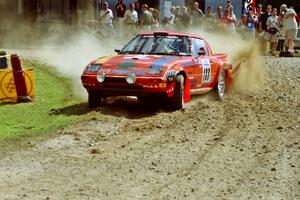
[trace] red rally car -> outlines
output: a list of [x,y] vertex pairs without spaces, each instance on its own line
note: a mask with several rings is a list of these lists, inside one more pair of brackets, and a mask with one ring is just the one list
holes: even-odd
[[139,34],[133,39],[121,50],[116,50],[118,55],[111,57],[102,57],[88,64],[81,77],[82,82],[88,93],[88,101],[89,107],[93,108],[101,106],[101,102],[104,98],[112,96],[137,96],[139,100],[146,100],[154,97],[163,96],[168,99],[174,109],[182,109],[185,103],[190,101],[192,95],[206,93],[215,88],[219,98],[223,98],[231,83],[231,74],[232,66],[226,60],[227,54],[213,54],[209,44],[203,39],[195,35],[174,33],[170,32],[155,32]]

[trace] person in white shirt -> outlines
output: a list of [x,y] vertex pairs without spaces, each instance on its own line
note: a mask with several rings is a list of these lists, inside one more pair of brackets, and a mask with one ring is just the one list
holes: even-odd
[[103,5],[103,12],[100,18],[102,25],[103,23],[104,28],[105,28],[110,31],[113,31],[114,27],[113,26],[113,13],[111,9],[109,9],[109,6],[107,2],[104,2]]
[[288,51],[292,53],[293,53],[294,49],[294,41],[296,38],[298,27],[296,20],[297,13],[293,10],[295,9],[288,9],[286,5],[284,4],[282,4],[280,8],[282,20],[283,25],[283,29],[285,33],[285,36],[288,41]]
[[129,10],[126,11],[124,17],[124,22],[130,30],[132,27],[135,31],[136,30],[136,26],[138,21],[138,14],[135,10],[135,6],[132,2],[129,7]]
[[170,13],[168,17],[167,15],[167,27],[172,28],[174,27],[175,17],[176,17],[175,14],[175,8],[173,5],[170,9]]

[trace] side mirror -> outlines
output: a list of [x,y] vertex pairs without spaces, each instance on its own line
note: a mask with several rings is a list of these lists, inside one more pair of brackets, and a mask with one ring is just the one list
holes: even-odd
[[121,51],[122,50],[116,49],[115,48],[115,52],[119,54]]

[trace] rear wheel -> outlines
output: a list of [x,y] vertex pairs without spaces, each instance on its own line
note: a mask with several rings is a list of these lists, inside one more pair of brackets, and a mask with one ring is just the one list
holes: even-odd
[[94,91],[89,91],[88,94],[88,106],[91,108],[96,108],[101,106],[102,100],[102,96],[100,92]]
[[184,108],[184,76],[182,75],[178,75],[176,78],[176,82],[174,92],[174,96],[173,94],[172,101],[173,109],[176,110],[180,110]]
[[219,74],[218,78],[218,82],[215,88],[216,91],[218,95],[219,99],[222,99],[220,100],[224,99],[225,96],[227,91],[226,78],[226,73],[223,69]]

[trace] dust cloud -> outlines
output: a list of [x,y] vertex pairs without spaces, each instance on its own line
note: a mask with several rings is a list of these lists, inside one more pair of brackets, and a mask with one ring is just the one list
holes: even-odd
[[[32,43],[21,46],[16,45],[16,51],[23,56],[37,59],[55,68],[57,72],[72,79],[74,83],[74,94],[79,97],[85,97],[86,93],[81,85],[80,76],[85,66],[91,61],[106,55],[115,55],[114,49],[120,49],[133,37],[128,34],[119,32],[108,38],[101,38],[98,34],[83,26],[78,28],[70,29],[62,25],[54,25],[48,28],[48,34],[40,34],[37,41],[31,39]],[[185,32],[196,34],[208,41],[214,53],[227,53],[229,62],[233,64],[233,68],[237,68],[234,75],[233,86],[233,90],[241,90],[257,88],[262,82],[262,58],[257,47],[253,42],[245,41],[237,34],[230,34],[223,32],[210,33],[193,29],[183,31]],[[34,34],[26,34],[30,37],[35,37]],[[18,44],[25,44],[14,40]],[[183,32],[180,30],[173,31]]]
[[256,90],[262,85],[263,81],[263,59],[258,43],[251,40],[246,40],[241,37],[238,33],[232,34],[224,32],[209,33],[203,31],[191,30],[190,32],[197,34],[201,36],[206,40],[207,40],[212,49],[213,53],[226,53],[228,56],[228,62],[232,64],[233,70],[233,82],[232,89],[233,91],[248,90]]

